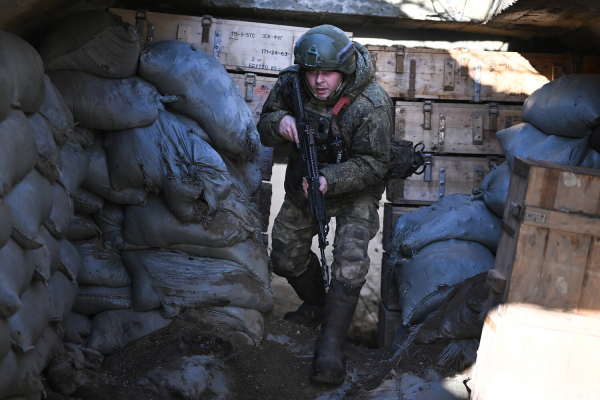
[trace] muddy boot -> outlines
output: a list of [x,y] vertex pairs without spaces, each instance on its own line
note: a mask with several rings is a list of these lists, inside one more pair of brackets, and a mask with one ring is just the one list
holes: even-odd
[[295,311],[289,312],[284,315],[283,319],[293,323],[313,328],[313,329],[320,325],[323,315],[326,296],[321,270],[320,263],[318,257],[313,253],[311,256],[311,260],[306,270],[302,274],[295,278],[288,279],[288,281],[295,291],[300,299],[305,302]]
[[321,330],[321,336],[316,344],[311,381],[318,383],[340,384],[344,381],[346,373],[346,366],[344,354],[341,349],[358,303],[360,292],[362,285],[356,286],[347,285],[333,279],[329,289]]

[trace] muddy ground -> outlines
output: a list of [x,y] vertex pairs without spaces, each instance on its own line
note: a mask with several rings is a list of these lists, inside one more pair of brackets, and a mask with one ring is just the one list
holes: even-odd
[[[314,344],[319,332],[289,323],[269,313],[265,319],[265,334],[261,346],[233,345],[212,335],[194,323],[177,318],[169,326],[131,343],[115,354],[105,357],[100,370],[90,374],[88,382],[70,398],[90,400],[165,399],[138,382],[149,371],[174,359],[196,355],[212,355],[225,361],[223,365],[233,379],[230,389],[235,394],[233,399],[318,399],[357,399],[371,390],[376,389],[394,368],[398,373],[411,372],[420,376],[428,368],[434,368],[443,376],[451,376],[459,372],[435,365],[447,341],[425,346],[412,345],[396,360],[391,360],[391,348],[374,349],[346,342],[344,350],[348,361],[348,375],[345,383],[340,386],[334,386],[311,383],[309,378]],[[56,400],[69,398],[55,393],[48,389],[48,398]],[[173,394],[170,399],[184,399],[181,395]],[[214,398],[207,394],[206,399]]]

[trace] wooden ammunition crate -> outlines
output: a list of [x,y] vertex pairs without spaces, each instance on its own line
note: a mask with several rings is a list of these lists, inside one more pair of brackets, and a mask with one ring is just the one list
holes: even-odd
[[395,226],[397,220],[402,215],[419,209],[421,206],[408,204],[406,205],[400,205],[400,206],[389,203],[385,203],[384,206],[383,220],[382,235],[382,243],[384,250],[392,239]]
[[448,153],[463,154],[502,155],[503,151],[496,137],[496,132],[522,122],[521,112],[522,106],[499,105],[495,103],[485,104],[470,104],[438,103],[430,101],[423,102],[396,102],[395,115],[395,140],[409,140],[416,144],[423,141],[426,151],[438,154]]
[[471,400],[522,400],[536,399],[553,400],[576,399],[597,399],[600,392],[600,375],[598,365],[600,357],[600,319],[587,316],[516,306],[511,304],[491,311],[486,317],[473,374]]
[[494,267],[488,275],[488,282],[492,288],[488,305],[489,309],[500,303],[535,305],[576,314],[600,316],[600,170],[590,169],[516,158],[514,162],[503,219],[501,233]]
[[401,306],[397,282],[394,278],[393,271],[394,265],[391,260],[391,256],[387,253],[383,253],[382,259],[381,280],[381,286],[380,291],[381,297],[381,301],[388,311],[401,311]]
[[465,157],[443,156],[425,153],[425,172],[420,175],[414,175],[405,180],[389,180],[386,186],[386,197],[389,202],[398,205],[430,205],[446,195],[457,193],[471,194],[474,189],[480,189],[482,180],[490,171],[492,166],[504,162],[504,158],[495,156],[479,157]]
[[537,89],[549,81],[564,75],[573,73],[573,63],[571,54],[565,55],[483,51],[469,51],[465,49],[449,50],[414,48],[406,48],[402,46],[367,46],[371,54],[376,70],[376,79],[383,86],[390,96],[408,99],[437,99],[462,100],[478,102],[485,101],[522,102]]
[[258,76],[254,73],[238,74],[240,73],[231,73],[229,74],[240,91],[252,113],[256,123],[259,119],[262,111],[262,108],[266,100],[278,78],[272,77]]
[[[293,47],[298,38],[310,28],[297,27],[212,18],[211,16],[190,16],[138,11],[112,8],[109,12],[119,15],[125,21],[137,28],[144,48],[146,44],[164,40],[182,40],[193,44],[206,52],[215,56],[226,69],[240,71],[276,75],[282,70],[293,64]],[[353,33],[347,33],[351,38]]]

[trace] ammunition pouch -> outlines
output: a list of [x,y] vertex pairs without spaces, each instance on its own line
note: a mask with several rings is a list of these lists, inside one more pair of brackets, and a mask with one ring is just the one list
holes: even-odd
[[[425,160],[422,153],[425,147],[423,143],[421,142],[413,146],[413,142],[402,140],[391,142],[390,161],[390,167],[384,179],[384,180],[399,179],[403,180],[409,178],[412,174],[418,175],[422,174],[425,169],[424,164]],[[418,170],[422,165],[423,167],[419,172]]]

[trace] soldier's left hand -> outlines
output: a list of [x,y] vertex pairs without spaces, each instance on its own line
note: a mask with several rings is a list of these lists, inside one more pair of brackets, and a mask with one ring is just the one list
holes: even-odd
[[[320,182],[319,190],[323,195],[326,193],[328,186],[326,178],[323,176],[319,176],[319,184]],[[306,178],[303,178],[302,186],[303,186],[304,193],[306,198],[308,198],[308,188],[309,186],[307,181]]]

